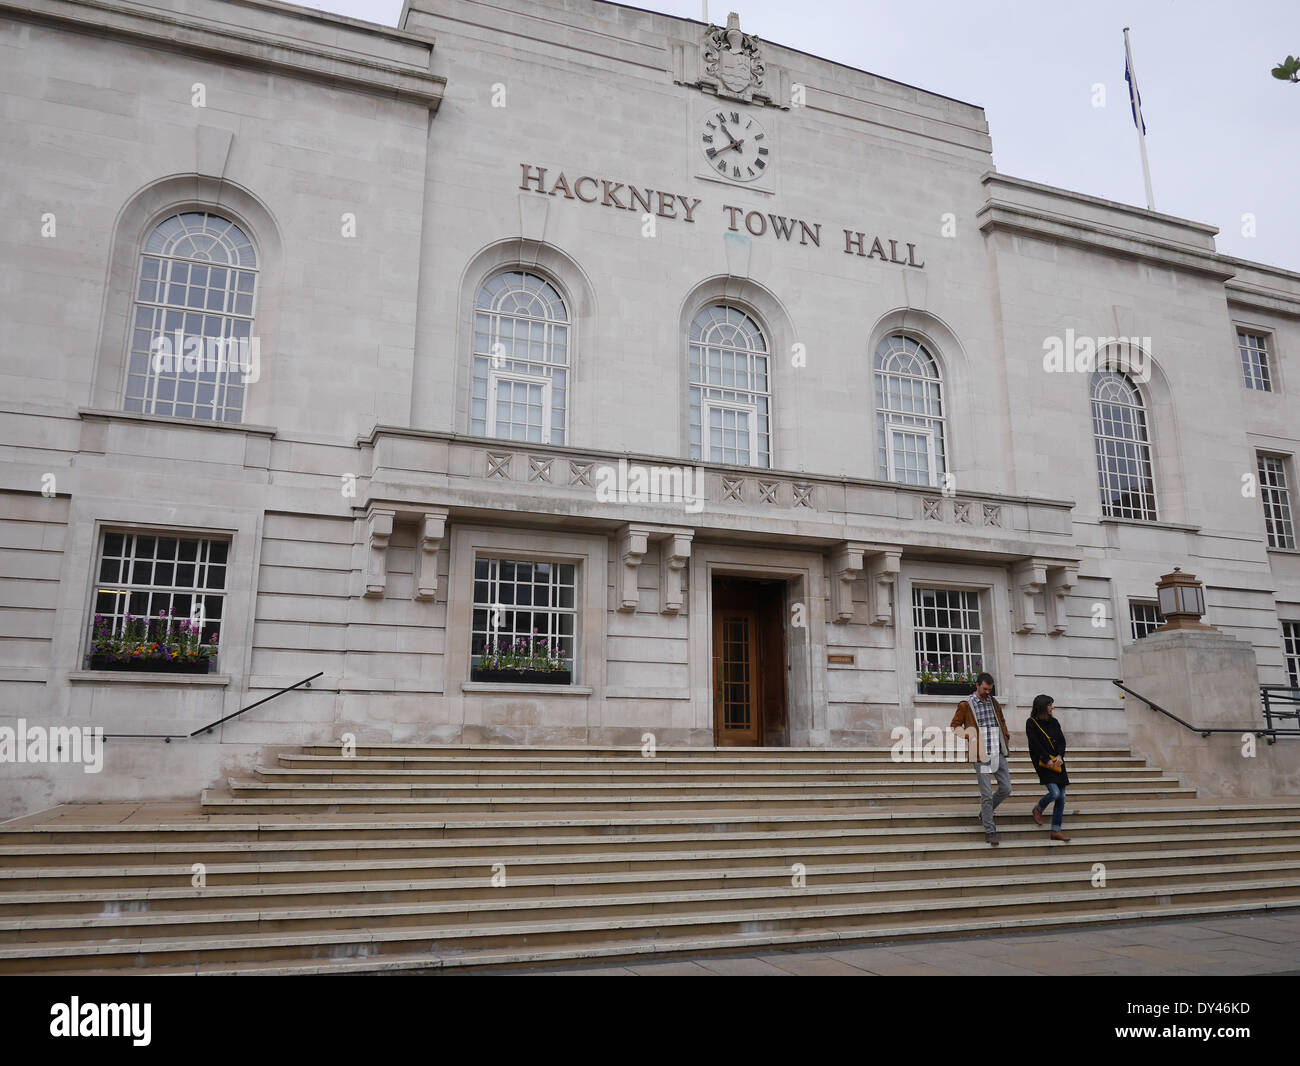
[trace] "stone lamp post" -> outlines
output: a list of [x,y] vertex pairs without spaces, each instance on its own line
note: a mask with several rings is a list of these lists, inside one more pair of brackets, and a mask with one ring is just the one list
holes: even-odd
[[[1182,785],[1195,787],[1201,797],[1273,796],[1300,793],[1300,770],[1292,745],[1259,743],[1251,731],[1264,725],[1260,709],[1258,670],[1253,645],[1201,621],[1205,610],[1204,588],[1194,575],[1175,568],[1157,582],[1158,603],[1166,623],[1143,638],[1127,644],[1121,650],[1122,680],[1129,688],[1197,727],[1190,730],[1131,697],[1124,699],[1124,711],[1131,750],[1155,765],[1176,773]],[[1199,728],[1223,730],[1204,737]]]

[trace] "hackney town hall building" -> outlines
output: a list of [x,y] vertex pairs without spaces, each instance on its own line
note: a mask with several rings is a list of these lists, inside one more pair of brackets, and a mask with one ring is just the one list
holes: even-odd
[[[988,669],[1017,720],[1038,692],[1051,692],[1079,744],[1123,743],[1120,651],[1161,624],[1155,581],[1177,565],[1204,582],[1206,621],[1254,648],[1261,684],[1300,685],[1300,564],[1295,531],[1300,274],[1219,254],[1213,227],[997,173],[983,109],[768,42],[759,27],[697,22],[597,0],[408,0],[397,29],[264,0],[0,0],[0,92],[3,96],[0,466],[0,725],[96,727],[119,738],[100,774],[62,766],[14,767],[6,815],[76,798],[184,796],[251,765],[266,746],[340,741],[627,745],[880,746],[900,723],[946,724],[975,673]],[[168,750],[151,738],[186,734],[310,677],[312,685]]]

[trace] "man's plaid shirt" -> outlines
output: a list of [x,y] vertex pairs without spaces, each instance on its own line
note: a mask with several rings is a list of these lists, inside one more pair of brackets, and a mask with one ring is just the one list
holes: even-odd
[[1001,731],[992,697],[982,700],[973,693],[968,701],[973,711],[983,743],[985,761],[995,752],[1001,753]]

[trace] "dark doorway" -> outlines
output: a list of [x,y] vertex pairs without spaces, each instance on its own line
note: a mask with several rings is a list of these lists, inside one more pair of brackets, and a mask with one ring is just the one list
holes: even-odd
[[719,746],[780,746],[788,743],[785,622],[786,582],[779,580],[764,580],[717,576],[713,580],[713,623],[712,662],[715,744]]

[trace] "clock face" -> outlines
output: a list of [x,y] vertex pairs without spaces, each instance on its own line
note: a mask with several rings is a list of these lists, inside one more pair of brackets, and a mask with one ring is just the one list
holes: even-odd
[[719,175],[728,179],[743,182],[754,181],[762,176],[771,163],[770,142],[765,131],[758,121],[745,111],[723,109],[711,113],[704,118],[701,128],[701,145],[709,167]]

